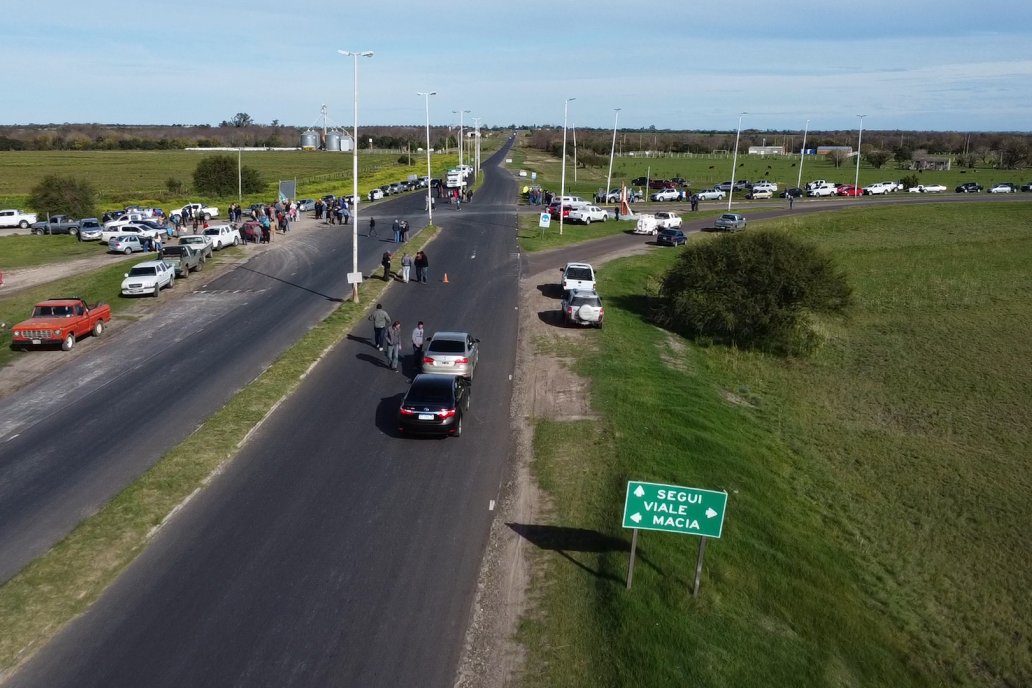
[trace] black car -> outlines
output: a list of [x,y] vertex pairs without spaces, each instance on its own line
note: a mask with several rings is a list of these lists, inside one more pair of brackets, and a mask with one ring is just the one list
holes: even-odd
[[796,187],[792,187],[787,189],[779,194],[779,197],[784,198],[798,198],[803,197],[804,193],[802,189]]
[[958,193],[977,193],[982,191],[983,187],[974,182],[966,182],[956,187],[955,192]]
[[664,228],[660,229],[656,237],[656,241],[657,245],[676,246],[686,244],[686,236],[681,229]]
[[470,384],[460,376],[425,373],[416,376],[400,405],[398,416],[398,430],[404,434],[423,434],[459,437],[462,433],[463,415],[470,407]]
[[1020,190],[1023,192],[1032,192],[1032,182],[1030,182],[1021,185]]
[[639,177],[632,180],[631,184],[635,186],[644,186],[649,180],[645,177]]

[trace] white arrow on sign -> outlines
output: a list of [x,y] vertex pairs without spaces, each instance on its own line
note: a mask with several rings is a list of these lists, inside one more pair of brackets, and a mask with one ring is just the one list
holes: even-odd
[[718,512],[716,511],[711,507],[706,510],[705,514],[707,517],[712,519],[718,515]]
[[638,523],[642,520],[642,515],[641,517],[640,513],[635,513],[630,516],[630,518],[633,522]]
[[640,485],[639,484],[633,494],[638,497],[641,498],[645,493],[644,488]]

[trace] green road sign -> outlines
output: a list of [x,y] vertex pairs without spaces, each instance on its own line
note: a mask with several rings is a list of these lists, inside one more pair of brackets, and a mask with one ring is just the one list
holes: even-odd
[[721,535],[727,499],[727,492],[644,482],[628,481],[623,519],[623,528],[648,529],[717,538]]

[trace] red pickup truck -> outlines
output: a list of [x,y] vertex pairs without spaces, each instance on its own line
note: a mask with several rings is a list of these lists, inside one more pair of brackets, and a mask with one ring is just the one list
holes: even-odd
[[71,350],[78,338],[90,334],[100,336],[104,329],[104,325],[111,320],[111,310],[109,305],[101,303],[90,306],[82,299],[77,297],[51,299],[35,304],[31,318],[12,327],[12,347],[26,349],[33,345],[53,345],[60,344],[62,349],[66,351]]

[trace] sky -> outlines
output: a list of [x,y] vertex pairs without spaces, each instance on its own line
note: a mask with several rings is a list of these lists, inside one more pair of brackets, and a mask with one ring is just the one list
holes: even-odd
[[743,129],[774,130],[822,130],[854,130],[862,113],[864,130],[1032,131],[1032,0],[893,0],[830,1],[629,3],[609,0],[551,1],[417,2],[413,0],[162,0],[33,0],[7,3],[0,69],[6,88],[0,123],[213,124],[247,113],[257,122],[321,127],[321,106],[326,105],[330,124],[350,128],[353,124],[355,60],[336,51],[375,51],[359,61],[359,125],[424,125],[425,101],[417,92],[437,91],[429,100],[431,124],[450,125],[476,118],[485,126],[552,125],[575,127],[734,131],[741,113]]

